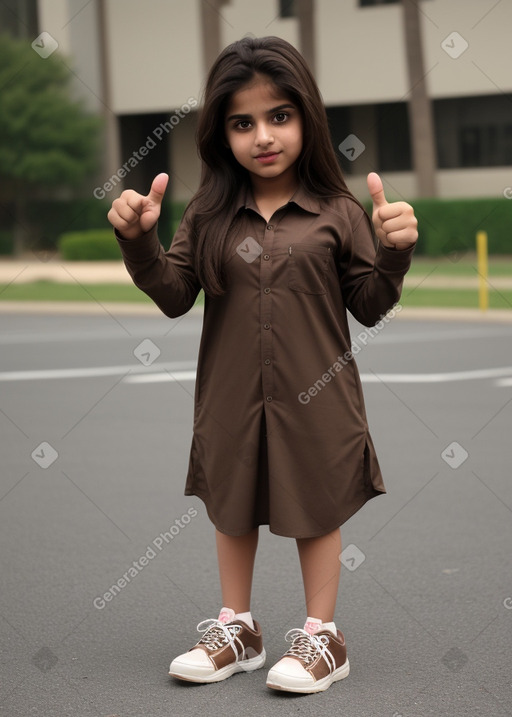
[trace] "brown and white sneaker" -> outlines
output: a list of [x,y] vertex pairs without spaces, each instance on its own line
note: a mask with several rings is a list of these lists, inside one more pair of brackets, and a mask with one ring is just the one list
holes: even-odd
[[266,684],[271,689],[301,693],[312,693],[326,690],[333,682],[347,677],[350,670],[345,641],[343,634],[338,630],[336,635],[328,629],[318,631],[316,634],[310,634],[302,629],[292,629],[286,634],[285,639],[293,644],[279,661],[269,671]]
[[200,683],[208,683],[222,681],[237,672],[245,671],[251,672],[264,666],[266,655],[262,642],[261,626],[254,620],[254,630],[241,620],[234,619],[226,623],[220,620],[209,619],[203,621],[197,625],[198,631],[204,633],[196,645],[187,652],[175,658],[172,662],[169,669],[169,675],[182,680]]

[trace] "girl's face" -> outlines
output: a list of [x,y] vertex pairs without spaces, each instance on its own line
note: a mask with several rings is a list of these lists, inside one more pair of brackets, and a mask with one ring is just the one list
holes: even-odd
[[226,139],[236,159],[250,174],[253,183],[267,179],[272,180],[296,177],[295,164],[302,150],[302,120],[299,108],[283,91],[276,87],[268,77],[257,74],[253,79],[233,94],[228,103],[225,120],[225,129]]

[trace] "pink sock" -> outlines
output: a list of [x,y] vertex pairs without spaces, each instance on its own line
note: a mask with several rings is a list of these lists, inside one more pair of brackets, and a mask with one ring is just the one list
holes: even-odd
[[308,616],[306,622],[304,626],[305,631],[312,635],[316,633],[321,630],[328,630],[335,635],[337,634],[336,626],[334,622],[323,623],[320,619]]
[[312,635],[319,631],[322,625],[322,620],[312,617],[308,616],[305,623],[304,628],[305,631]]
[[235,611],[230,608],[226,607],[222,607],[218,619],[219,622],[226,624],[233,620],[235,616]]
[[253,619],[251,615],[251,612],[247,612],[235,614],[234,610],[230,608],[226,607],[222,607],[219,615],[218,620],[224,624],[231,622],[235,619],[238,619],[246,623],[251,629],[255,629]]

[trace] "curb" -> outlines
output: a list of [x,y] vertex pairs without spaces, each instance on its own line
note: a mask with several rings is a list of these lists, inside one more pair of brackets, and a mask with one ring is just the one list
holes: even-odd
[[488,323],[512,323],[512,310],[506,309],[491,309],[484,311],[478,309],[446,307],[447,308],[433,307],[404,307],[396,317],[413,320],[462,321]]
[[[112,315],[155,316],[165,316],[154,303],[139,303],[107,302],[103,303],[91,302],[68,302],[52,301],[44,302],[22,301],[0,301],[0,314],[39,314],[62,315],[101,315],[108,314]],[[195,306],[187,313],[199,315],[203,315],[203,307]]]

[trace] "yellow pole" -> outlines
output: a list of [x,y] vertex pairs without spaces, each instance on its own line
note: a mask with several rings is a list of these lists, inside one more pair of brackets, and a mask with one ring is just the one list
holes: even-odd
[[488,284],[488,253],[487,232],[483,231],[479,231],[476,236],[479,282],[479,308],[483,311],[487,310],[489,305]]

